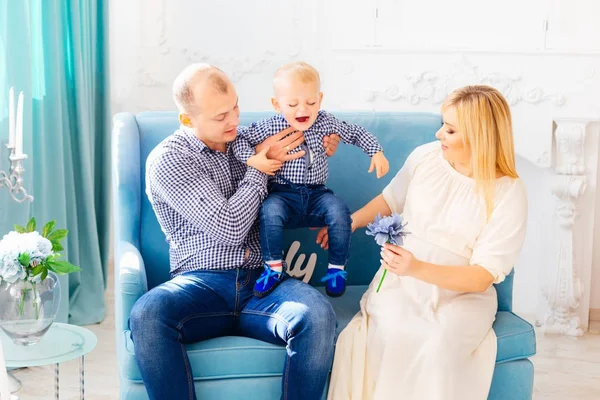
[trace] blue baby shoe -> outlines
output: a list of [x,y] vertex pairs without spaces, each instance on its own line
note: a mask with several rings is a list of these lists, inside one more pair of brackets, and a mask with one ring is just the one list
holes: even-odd
[[321,280],[322,282],[326,282],[326,292],[328,296],[333,297],[338,297],[343,295],[346,288],[347,272],[344,270],[336,268],[329,268],[327,274]]
[[276,271],[270,268],[266,262],[264,265],[265,270],[257,280],[254,287],[254,295],[260,298],[264,297],[270,293],[281,283],[282,279],[282,272]]

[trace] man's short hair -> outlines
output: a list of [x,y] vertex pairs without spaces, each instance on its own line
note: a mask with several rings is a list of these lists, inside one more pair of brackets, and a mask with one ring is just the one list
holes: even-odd
[[180,112],[191,112],[200,111],[195,109],[195,101],[193,91],[194,85],[203,81],[207,81],[211,83],[218,93],[225,94],[228,92],[228,83],[227,78],[224,72],[218,68],[212,65],[204,63],[194,63],[183,69],[175,79],[172,90],[173,98]]

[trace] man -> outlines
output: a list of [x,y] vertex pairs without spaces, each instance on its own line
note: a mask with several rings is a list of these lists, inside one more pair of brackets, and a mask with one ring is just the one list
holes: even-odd
[[[182,127],[156,147],[147,159],[147,193],[170,247],[171,280],[153,289],[140,298],[132,310],[130,323],[137,361],[150,399],[196,399],[192,371],[183,345],[224,335],[242,335],[273,343],[287,345],[287,360],[283,371],[282,399],[319,399],[324,391],[333,356],[336,319],[330,302],[314,288],[294,279],[286,279],[268,298],[262,299],[253,296],[253,287],[262,270],[263,262],[260,251],[257,217],[260,205],[267,194],[267,175],[238,161],[233,155],[229,144],[236,138],[239,121],[238,97],[232,84],[225,74],[217,68],[206,64],[193,64],[180,73],[173,86],[173,95],[180,112],[179,117]],[[281,162],[303,156],[303,152],[287,154],[303,141],[302,134],[290,128],[268,139],[257,147],[255,157],[272,159]],[[337,141],[325,143],[329,153],[335,152]]]

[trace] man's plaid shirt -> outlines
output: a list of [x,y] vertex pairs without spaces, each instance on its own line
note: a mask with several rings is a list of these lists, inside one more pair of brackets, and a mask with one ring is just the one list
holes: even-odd
[[[285,162],[274,178],[276,182],[285,184],[289,181],[296,184],[309,185],[324,185],[328,177],[328,159],[323,143],[323,138],[333,133],[339,133],[341,140],[345,143],[357,146],[371,157],[382,149],[376,137],[361,126],[340,121],[331,114],[321,110],[312,126],[304,132],[305,143],[297,148],[290,151],[290,153],[295,153],[301,150],[307,151],[305,157]],[[232,145],[235,156],[241,161],[246,163],[249,157],[255,154],[254,147],[269,137],[290,126],[282,115],[278,114],[270,118],[254,123],[247,127],[238,127],[238,136]]]
[[[267,194],[267,176],[237,160],[233,155],[231,146],[227,147],[226,153],[211,150],[188,129],[180,129],[160,143],[148,156],[146,172],[146,192],[170,247],[170,267],[172,276],[191,270],[210,269],[256,268],[262,266],[257,215],[261,203]],[[251,251],[248,260],[244,260],[247,248]]]

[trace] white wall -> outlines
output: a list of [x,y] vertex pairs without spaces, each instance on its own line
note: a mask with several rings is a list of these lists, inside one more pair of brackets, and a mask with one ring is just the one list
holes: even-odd
[[[515,310],[528,314],[540,313],[543,306],[539,288],[556,258],[556,199],[551,192],[553,149],[552,145],[553,119],[560,117],[600,118],[600,26],[594,19],[600,12],[600,3],[593,0],[510,0],[506,1],[458,0],[449,3],[441,0],[307,0],[303,2],[272,0],[226,2],[183,0],[113,0],[110,5],[112,111],[174,110],[170,93],[172,79],[188,62],[205,61],[218,65],[232,77],[240,96],[241,109],[245,111],[270,110],[271,78],[273,71],[284,62],[300,59],[310,62],[320,70],[323,80],[324,108],[331,110],[401,110],[438,111],[440,103],[453,88],[472,83],[488,83],[501,89],[513,107],[519,171],[529,189],[530,213],[528,237],[517,267],[515,286]],[[595,255],[595,281],[592,286],[592,308],[600,308],[600,255]],[[600,248],[600,239],[595,239],[595,248]],[[595,189],[596,181],[587,184]]]

